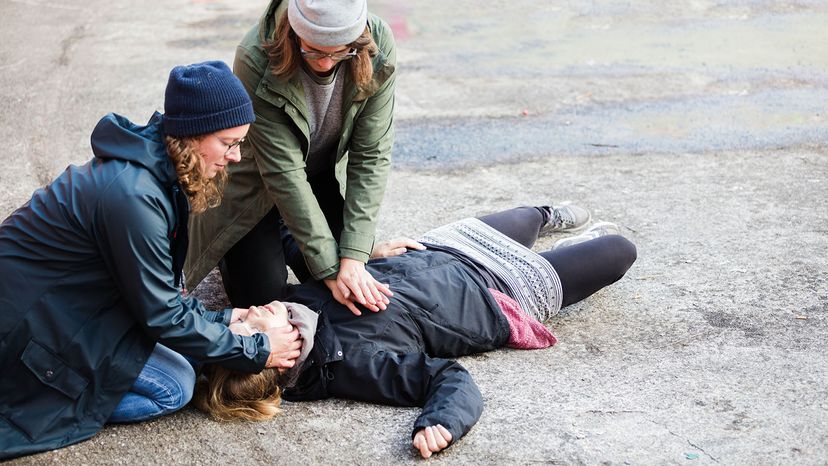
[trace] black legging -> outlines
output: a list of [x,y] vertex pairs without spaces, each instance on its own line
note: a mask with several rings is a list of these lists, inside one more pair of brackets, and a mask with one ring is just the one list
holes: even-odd
[[[571,246],[543,252],[540,255],[549,261],[558,274],[561,281],[563,292],[562,307],[578,302],[622,278],[637,258],[636,245],[619,235],[608,235]],[[550,213],[548,208],[540,207],[520,207],[478,218],[483,222],[529,248],[533,247],[541,228],[549,218]]]
[[[286,265],[290,267],[301,283],[311,278],[302,254],[295,240],[284,224],[278,210],[274,207],[259,223],[227,252],[219,265],[225,290],[229,299],[234,307],[247,307],[270,302],[285,297],[287,290],[288,271]],[[344,202],[340,194],[338,182],[332,172],[309,178],[309,183],[324,215],[334,238],[338,240],[343,228],[343,212]]]

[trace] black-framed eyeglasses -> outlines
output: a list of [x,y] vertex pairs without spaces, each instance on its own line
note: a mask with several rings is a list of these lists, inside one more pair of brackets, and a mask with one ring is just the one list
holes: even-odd
[[227,146],[227,149],[224,154],[225,157],[229,155],[233,149],[239,147],[242,143],[246,142],[244,137],[237,140],[229,144],[224,143],[221,138],[216,135],[214,135],[222,144]]
[[301,54],[305,59],[317,61],[325,58],[330,58],[333,62],[338,62],[350,59],[357,55],[357,50],[353,48],[346,52],[341,52],[327,53],[315,51],[310,51],[300,48]]

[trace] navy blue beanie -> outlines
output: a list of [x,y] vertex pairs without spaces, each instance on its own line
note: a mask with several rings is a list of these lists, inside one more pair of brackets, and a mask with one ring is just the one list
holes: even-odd
[[176,137],[186,137],[200,135],[252,123],[255,119],[251,100],[242,84],[223,61],[209,61],[185,66],[177,66],[171,70],[165,94],[165,113],[163,117],[163,126],[165,134]]

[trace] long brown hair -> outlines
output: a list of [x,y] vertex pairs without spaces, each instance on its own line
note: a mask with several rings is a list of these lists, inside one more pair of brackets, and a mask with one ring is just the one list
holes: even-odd
[[181,138],[166,136],[165,140],[167,151],[173,163],[181,185],[189,200],[191,212],[197,214],[220,204],[223,188],[226,182],[227,176],[224,171],[220,171],[211,179],[206,177],[204,173],[204,160],[198,150],[198,143],[204,136]]
[[[284,80],[290,79],[302,64],[302,57],[300,52],[299,39],[289,23],[287,14],[283,14],[277,21],[276,28],[273,40],[263,45],[269,58],[273,74],[278,78]],[[360,37],[346,46],[357,50],[357,55],[347,62],[351,77],[357,88],[361,91],[371,93],[375,90],[373,80],[373,68],[372,59],[380,52],[367,26]]]
[[193,398],[195,406],[200,410],[208,414],[214,419],[223,421],[240,420],[256,421],[271,419],[280,412],[281,394],[281,377],[277,369],[267,368],[257,374],[235,372],[218,366],[212,365],[206,367],[204,371],[207,381],[201,381],[196,387]]

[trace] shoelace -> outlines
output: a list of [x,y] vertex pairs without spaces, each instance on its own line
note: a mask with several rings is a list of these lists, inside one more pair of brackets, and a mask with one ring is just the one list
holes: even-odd
[[564,215],[564,208],[555,208],[551,208],[552,213],[552,217],[548,223],[554,227],[552,228],[560,228],[567,224],[571,225],[575,223],[575,219],[571,215],[568,209]]

